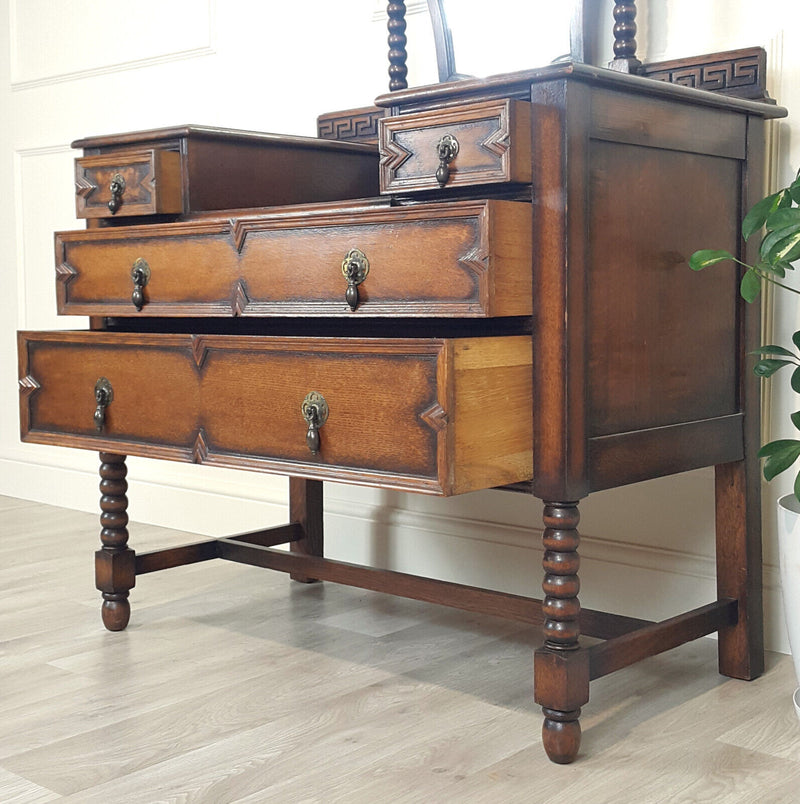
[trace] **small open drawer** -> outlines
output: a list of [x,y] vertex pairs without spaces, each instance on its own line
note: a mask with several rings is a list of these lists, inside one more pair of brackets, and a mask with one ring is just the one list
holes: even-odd
[[467,104],[453,108],[387,117],[379,120],[380,184],[382,194],[502,183],[528,184],[531,180],[531,104],[525,101],[503,99]]

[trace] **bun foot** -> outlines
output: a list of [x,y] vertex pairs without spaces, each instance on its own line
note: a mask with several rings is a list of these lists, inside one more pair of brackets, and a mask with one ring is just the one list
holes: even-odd
[[129,622],[131,610],[127,592],[124,594],[104,594],[101,610],[102,621],[106,629],[110,631],[121,631],[125,629]]
[[581,727],[578,719],[580,715],[580,709],[572,712],[564,712],[543,708],[544,718],[542,733],[543,744],[548,757],[553,762],[559,764],[571,764],[577,756],[580,747],[581,737]]

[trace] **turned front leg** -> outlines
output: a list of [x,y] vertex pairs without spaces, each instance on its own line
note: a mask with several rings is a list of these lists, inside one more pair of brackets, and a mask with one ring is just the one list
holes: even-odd
[[127,626],[130,617],[129,590],[135,586],[135,553],[127,545],[128,540],[127,489],[125,456],[108,453],[100,453],[101,531],[102,548],[95,553],[96,588],[102,592],[103,601],[101,611],[103,623],[108,630],[121,631]]
[[543,726],[543,744],[549,758],[560,765],[574,761],[580,747],[581,731],[579,719],[582,705],[589,700],[589,679],[588,654],[579,647],[579,557],[578,510],[577,503],[546,503],[544,508],[543,565],[545,574],[543,585],[544,645],[535,654],[534,692],[536,702],[542,706],[545,718]]

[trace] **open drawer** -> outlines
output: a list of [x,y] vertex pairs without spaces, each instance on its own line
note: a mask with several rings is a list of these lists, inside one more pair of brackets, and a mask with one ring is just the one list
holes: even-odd
[[256,336],[110,333],[97,332],[20,332],[19,345],[22,438],[26,441],[229,466],[447,495],[528,480],[532,478],[531,339],[525,336],[436,339],[297,338]]
[[531,315],[531,205],[525,202],[488,200],[398,207],[371,204],[360,207],[325,205],[171,223],[59,232],[55,239],[58,312],[70,314],[120,316],[257,316],[272,315],[481,317]]
[[73,142],[73,147],[84,151],[75,161],[76,217],[108,223],[120,218],[162,215],[185,215],[211,210],[318,202],[374,196],[378,189],[378,154],[374,147],[365,144],[192,125],[90,137]]

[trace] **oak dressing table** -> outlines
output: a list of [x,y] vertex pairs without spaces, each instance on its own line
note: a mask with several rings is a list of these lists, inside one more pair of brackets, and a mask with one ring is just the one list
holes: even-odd
[[[763,670],[758,466],[758,386],[748,378],[743,356],[758,334],[757,312],[739,303],[735,275],[693,275],[684,264],[690,252],[707,244],[742,252],[738,221],[763,188],[764,120],[785,114],[776,106],[570,61],[518,73],[403,89],[401,3],[389,4],[393,90],[370,108],[321,116],[318,141],[192,126],[83,139],[76,169],[77,209],[88,227],[55,235],[58,312],[92,316],[88,332],[22,332],[19,341],[22,438],[27,441],[100,451],[102,545],[95,559],[105,627],[124,630],[130,616],[129,592],[141,574],[218,558],[284,571],[299,581],[328,580],[542,625],[545,644],[536,652],[534,694],[544,713],[544,746],[551,760],[570,763],[579,752],[581,707],[589,700],[589,681],[692,639],[718,631],[720,672],[749,680]],[[538,600],[326,559],[323,554],[323,480],[446,495],[498,486],[544,501],[544,598]],[[704,466],[716,466],[718,596],[707,605],[658,624],[579,607],[578,501],[595,491]],[[290,476],[289,522],[278,527],[138,555],[128,546],[126,454],[281,473]],[[617,42],[623,67],[641,71],[624,25]],[[585,646],[581,633],[603,640]]]

